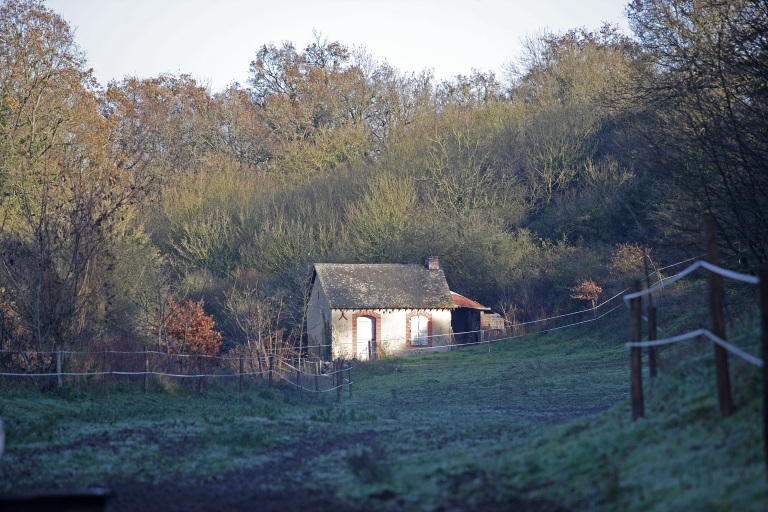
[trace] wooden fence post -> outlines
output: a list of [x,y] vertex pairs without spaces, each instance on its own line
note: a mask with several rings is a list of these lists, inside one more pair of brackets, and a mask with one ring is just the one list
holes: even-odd
[[315,368],[315,376],[314,374],[315,387],[316,397],[319,397],[319,393],[320,389],[319,382],[320,367],[321,365],[320,361],[316,361]]
[[[642,387],[642,348],[638,347],[631,347],[630,358],[632,416],[634,421],[644,416],[643,390]],[[630,300],[630,340],[634,343],[639,343],[642,339],[642,298],[638,297]],[[633,293],[641,291],[641,284],[639,280],[635,280],[632,289]]]
[[[649,292],[648,297],[648,341],[652,341],[657,339],[657,323],[656,308],[653,301],[653,296]],[[650,378],[653,379],[657,376],[659,356],[659,347],[651,346],[648,347],[649,369]],[[646,283],[647,288],[651,289],[650,268],[650,258],[648,250],[644,250],[643,259]]]
[[298,389],[301,390],[301,371],[300,367],[301,363],[299,362],[297,366],[296,377],[296,384]]
[[144,354],[145,363],[144,384],[144,394],[148,393],[149,387],[149,356],[147,351],[145,349]]
[[269,361],[269,388],[272,388],[273,378],[273,357],[272,355],[268,355]]
[[[718,397],[721,414],[726,417],[734,412],[734,407],[732,399],[728,363],[728,354],[726,349],[718,344],[714,344]],[[726,333],[724,309],[724,291],[723,276],[709,271],[710,309],[712,317],[711,332],[721,339],[726,340]],[[705,222],[705,236],[707,251],[707,261],[713,265],[720,266],[719,250],[717,240],[716,222],[713,216],[708,216]]]
[[353,386],[351,374],[352,369],[351,365],[348,369],[348,380],[349,398],[352,399],[353,397]]
[[[169,348],[169,351],[167,355],[167,367],[166,371],[168,374],[172,374],[175,370],[171,353]],[[167,386],[172,380],[171,376],[167,376],[163,379]]]
[[56,353],[56,363],[57,383],[57,387],[61,388],[63,386],[62,373],[62,349],[60,346]]
[[[652,341],[657,339],[657,311],[656,307],[649,307],[648,312],[648,341]],[[652,379],[657,378],[659,361],[659,354],[658,347],[653,346],[648,348],[650,378]]]
[[337,402],[341,402],[341,392],[343,380],[343,376],[341,370],[341,360],[337,359],[334,366],[335,370],[335,377],[337,396]]
[[206,356],[202,356],[202,368],[200,384],[200,392],[205,393],[206,381],[209,369],[209,358]]
[[243,382],[244,364],[244,360],[243,356],[239,356],[239,391],[242,392],[243,388]]
[[761,334],[762,356],[763,364],[762,368],[763,390],[763,419],[764,441],[764,451],[768,476],[768,266],[763,266],[758,270],[759,282],[759,293],[761,317]]
[[108,349],[105,348],[103,354],[103,370],[102,368],[103,375],[103,382],[104,390],[105,394],[109,394],[109,386],[107,370],[107,355]]

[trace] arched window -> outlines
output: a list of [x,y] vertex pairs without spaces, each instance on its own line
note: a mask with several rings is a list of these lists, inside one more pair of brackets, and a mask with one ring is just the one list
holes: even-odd
[[429,345],[429,318],[422,315],[419,315],[410,317],[410,346],[424,346]]

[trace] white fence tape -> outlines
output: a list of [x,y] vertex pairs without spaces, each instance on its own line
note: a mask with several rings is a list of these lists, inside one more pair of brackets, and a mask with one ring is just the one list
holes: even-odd
[[760,359],[731,344],[715,335],[711,331],[702,328],[680,335],[662,339],[643,342],[629,342],[625,344],[628,347],[650,347],[674,343],[704,336],[708,338],[715,343],[755,366],[762,367],[765,363]]
[[699,260],[688,267],[679,273],[666,279],[647,289],[625,295],[623,300],[625,301],[651,294],[681,279],[699,268],[705,268],[710,271],[725,277],[746,283],[756,285],[760,283],[757,277],[736,272],[713,265],[703,260]]
[[713,272],[727,278],[750,284],[757,285],[759,284],[759,279],[755,276],[740,273],[719,267],[702,260],[700,262],[701,266],[712,272]]
[[[666,279],[647,289],[623,296],[625,302],[653,293],[681,279],[699,268],[704,268],[723,277],[758,286],[759,281],[757,277],[725,269],[700,259],[677,274]],[[703,336],[753,365],[760,367],[764,365],[763,361],[715,335],[711,331],[701,328],[687,333],[662,339],[643,342],[631,342],[624,344],[628,347],[651,347],[674,343]]]

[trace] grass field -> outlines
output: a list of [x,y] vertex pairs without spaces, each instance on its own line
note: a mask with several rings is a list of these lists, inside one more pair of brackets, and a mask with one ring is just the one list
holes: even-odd
[[[0,492],[95,486],[129,489],[202,489],[215,492],[294,493],[329,497],[336,511],[360,507],[377,510],[671,510],[765,510],[768,505],[768,481],[763,453],[759,369],[731,358],[731,368],[737,413],[724,420],[717,410],[711,344],[693,342],[662,351],[663,375],[653,383],[646,381],[646,418],[633,423],[628,403],[629,355],[624,345],[627,327],[624,309],[594,324],[503,342],[451,352],[357,364],[353,372],[354,397],[335,404],[335,394],[321,399],[281,386],[270,389],[256,381],[245,390],[208,388],[207,394],[157,389],[145,395],[133,384],[106,394],[96,388],[84,392],[72,386],[44,393],[27,387],[0,388],[0,415],[6,422],[7,452],[0,462]],[[741,346],[757,354],[757,330],[750,320],[739,326]]]

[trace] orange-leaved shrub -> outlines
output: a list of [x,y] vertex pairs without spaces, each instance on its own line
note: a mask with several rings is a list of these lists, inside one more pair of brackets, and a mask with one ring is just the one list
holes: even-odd
[[602,288],[590,279],[581,279],[578,284],[570,289],[572,293],[571,297],[573,298],[590,301],[593,309],[594,309],[597,300],[602,292]]
[[208,355],[212,356],[217,354],[221,346],[222,334],[215,330],[213,316],[204,314],[204,300],[196,302],[190,299],[179,305],[173,298],[169,297],[165,322],[165,329],[169,351],[176,353]]

